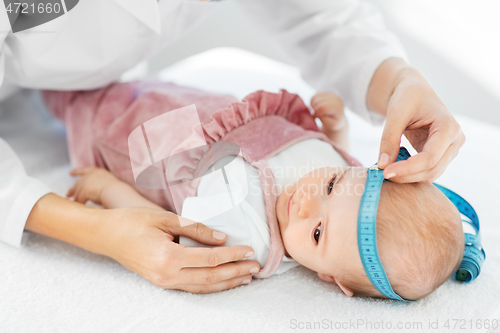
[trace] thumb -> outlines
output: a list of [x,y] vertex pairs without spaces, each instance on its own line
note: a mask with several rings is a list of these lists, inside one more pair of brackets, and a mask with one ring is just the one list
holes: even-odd
[[384,169],[390,164],[396,161],[399,151],[401,140],[402,135],[407,125],[406,121],[403,117],[391,116],[388,115],[382,134],[379,155],[378,162],[378,166],[380,169]]
[[226,241],[227,237],[224,233],[214,230],[201,223],[197,223],[193,222],[192,224],[185,225],[181,227],[177,230],[178,234],[192,239],[200,243],[207,245],[211,245],[215,246],[223,244]]

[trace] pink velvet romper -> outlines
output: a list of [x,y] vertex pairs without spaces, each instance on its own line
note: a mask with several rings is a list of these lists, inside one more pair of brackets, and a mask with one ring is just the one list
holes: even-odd
[[[254,277],[263,278],[272,275],[279,267],[284,254],[284,249],[275,210],[277,196],[273,190],[276,182],[266,160],[293,144],[304,139],[317,138],[330,143],[350,165],[360,166],[359,162],[333,143],[319,130],[309,109],[298,95],[282,90],[278,93],[258,91],[246,96],[241,102],[231,96],[211,93],[158,81],[139,81],[127,83],[117,83],[101,89],[89,91],[44,91],[43,96],[51,112],[66,124],[70,160],[73,167],[95,166],[108,169],[119,178],[132,186],[146,198],[170,211],[179,213],[179,205],[188,196],[196,196],[199,180],[218,159],[230,155],[239,155],[259,170],[271,236],[271,248],[265,266]],[[185,136],[186,128],[194,135]]]

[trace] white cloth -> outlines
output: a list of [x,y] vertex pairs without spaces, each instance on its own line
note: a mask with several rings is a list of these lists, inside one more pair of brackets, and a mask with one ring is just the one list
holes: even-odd
[[[12,92],[16,86],[43,89],[58,89],[65,90],[97,88],[119,79],[122,74],[164,46],[175,40],[206,17],[220,2],[214,1],[180,0],[83,0],[67,13],[42,25],[14,34],[10,30],[9,20],[4,6],[0,7],[0,98]],[[354,0],[342,1],[320,0],[233,0],[238,2],[265,32],[275,38],[289,56],[291,62],[300,66],[304,77],[317,89],[329,89],[338,92],[349,107],[368,120],[373,120],[365,105],[366,92],[373,73],[382,61],[390,57],[405,57],[404,51],[392,34],[385,30],[380,16],[369,4]],[[0,217],[0,239],[14,245],[20,243],[18,232],[5,234],[2,230],[22,230],[28,213],[36,200],[20,200],[18,189],[13,190],[1,183],[0,208],[5,209]],[[11,166],[20,162],[5,144],[0,144],[0,153],[2,160],[0,174],[9,175],[15,185],[22,182],[40,190],[31,193],[41,195],[49,190],[19,170],[15,172],[10,171]],[[12,201],[20,204],[11,205]]]
[[[214,166],[216,171],[207,171],[200,182],[196,197],[188,197],[184,202],[181,215],[194,221],[203,223],[211,228],[228,234],[224,246],[247,245],[252,247],[255,254],[249,259],[258,261],[262,268],[265,264],[270,250],[270,234],[263,192],[259,176],[258,170],[240,157],[235,158],[230,156],[217,161]],[[306,174],[318,168],[326,166],[348,166],[345,160],[327,143],[318,139],[307,139],[294,144],[267,160],[273,173],[279,193],[289,185],[293,184]],[[299,265],[296,261],[285,256],[282,262],[275,274],[280,274]],[[206,246],[191,239],[184,237],[180,237],[180,244],[188,246]]]

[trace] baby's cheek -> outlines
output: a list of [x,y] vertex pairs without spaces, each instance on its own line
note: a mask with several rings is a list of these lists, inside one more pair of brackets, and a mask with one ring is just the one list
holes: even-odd
[[304,237],[301,237],[298,229],[292,226],[288,228],[282,236],[283,241],[286,252],[294,259],[300,263],[303,264],[301,261],[305,256],[303,256],[304,250]]

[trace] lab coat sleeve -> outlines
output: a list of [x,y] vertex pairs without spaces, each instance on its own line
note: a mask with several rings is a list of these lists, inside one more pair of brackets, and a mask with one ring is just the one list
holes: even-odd
[[10,30],[10,26],[6,11],[4,6],[0,5],[0,88],[2,87],[4,79],[5,71],[4,69],[5,65],[5,40]]
[[0,138],[0,236],[0,240],[16,247],[20,247],[26,221],[33,207],[40,198],[50,192],[49,188],[41,182],[26,175],[23,165],[12,149],[4,140]]
[[[26,221],[34,205],[41,197],[50,192],[49,188],[39,181],[26,175],[23,165],[12,149],[4,140],[0,138],[0,240],[16,247],[20,247]],[[5,39],[10,29],[10,25],[4,9],[0,10],[0,87],[4,81],[5,51]]]
[[10,32],[11,28],[9,20],[4,6],[0,4],[0,101],[4,100],[11,95],[19,90],[19,87],[14,84],[5,78],[5,70],[7,62],[7,57],[8,50],[6,40]]
[[329,90],[338,94],[343,100],[347,107],[369,122],[378,123],[384,118],[368,110],[366,104],[366,97],[369,85],[375,71],[384,60],[393,57],[407,59],[405,51],[396,37],[386,29],[380,13],[370,4],[355,0],[234,0],[239,2],[243,9],[263,32],[271,36],[282,49],[289,62],[300,68],[303,78],[317,90]]

